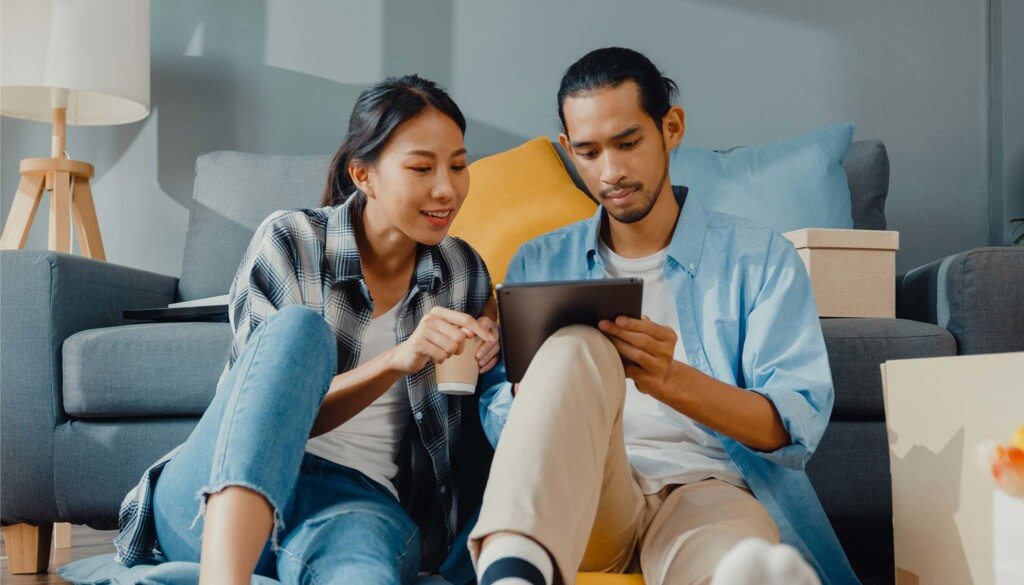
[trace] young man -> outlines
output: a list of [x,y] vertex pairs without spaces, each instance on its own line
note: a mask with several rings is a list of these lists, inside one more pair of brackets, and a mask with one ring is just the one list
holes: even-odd
[[558,94],[562,144],[601,206],[593,218],[536,238],[521,247],[508,269],[508,282],[635,277],[644,278],[643,318],[601,322],[599,329],[577,326],[558,331],[540,349],[521,383],[514,390],[497,367],[485,378],[481,406],[485,429],[497,448],[480,516],[469,542],[482,583],[574,583],[577,570],[609,572],[642,571],[648,585],[708,583],[721,557],[748,536],[795,546],[824,583],[858,583],[803,469],[825,431],[833,403],[831,376],[816,307],[805,268],[791,244],[777,232],[754,221],[704,210],[685,188],[670,186],[669,156],[685,132],[684,110],[672,103],[677,88],[645,56],[627,49],[609,48],[591,52],[567,69]]

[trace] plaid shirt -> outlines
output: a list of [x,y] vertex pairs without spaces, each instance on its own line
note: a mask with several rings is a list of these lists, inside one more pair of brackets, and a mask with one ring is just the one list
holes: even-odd
[[[305,305],[321,313],[336,335],[339,371],[347,371],[357,366],[363,334],[370,322],[374,304],[362,275],[354,224],[365,204],[365,196],[359,192],[340,206],[306,210],[277,211],[265,220],[257,230],[237,272],[230,291],[230,321],[234,335],[229,359],[217,387],[243,350],[250,334],[276,310],[291,304]],[[424,569],[433,570],[446,555],[457,528],[458,491],[453,474],[464,398],[446,396],[437,392],[434,365],[430,362],[422,371],[405,377],[416,432],[407,432],[398,459],[400,472],[396,482],[403,507],[421,529]],[[438,305],[479,317],[491,293],[491,280],[482,259],[466,242],[449,236],[436,246],[419,246],[412,286],[405,298],[396,329],[398,343],[406,341],[428,310]],[[165,464],[174,456],[180,446],[155,462],[123,500],[119,516],[119,533],[114,542],[118,561],[127,566],[159,559],[160,550],[156,538],[152,497],[154,485]]]

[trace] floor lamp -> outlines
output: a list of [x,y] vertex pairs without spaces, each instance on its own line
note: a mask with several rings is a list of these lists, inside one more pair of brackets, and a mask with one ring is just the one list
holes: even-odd
[[[106,260],[90,186],[94,171],[92,164],[67,158],[66,147],[66,125],[109,125],[133,122],[147,117],[150,107],[150,0],[1,0],[0,5],[0,115],[52,123],[50,158],[24,158],[20,164],[20,181],[0,239],[0,250],[23,248],[44,191],[51,191],[48,249],[71,253],[71,226],[73,220],[80,249],[85,256],[99,260]],[[51,541],[59,548],[70,548],[70,525],[58,522],[51,533],[49,524],[14,524],[2,527],[11,574],[46,572]]]
[[147,117],[150,107],[150,25],[148,0],[3,0],[0,10],[0,115],[52,123],[50,158],[25,158],[20,163],[20,181],[0,239],[0,249],[23,248],[44,191],[51,191],[48,249],[70,254],[72,222],[82,255],[99,260],[106,260],[90,184],[94,171],[92,164],[67,158],[66,147],[66,125],[109,125],[133,122]]

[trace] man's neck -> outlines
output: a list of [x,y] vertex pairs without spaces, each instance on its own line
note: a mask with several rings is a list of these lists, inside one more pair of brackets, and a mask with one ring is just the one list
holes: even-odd
[[628,224],[617,221],[606,212],[602,215],[601,240],[615,253],[625,258],[640,258],[649,256],[667,247],[672,239],[681,208],[667,179],[654,206],[645,218],[637,222]]

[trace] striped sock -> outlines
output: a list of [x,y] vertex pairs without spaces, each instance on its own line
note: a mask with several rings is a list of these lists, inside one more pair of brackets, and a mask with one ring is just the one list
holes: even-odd
[[480,585],[549,585],[553,583],[554,570],[552,561],[546,550],[532,539],[517,535],[505,535],[491,541],[480,555],[477,565]]

